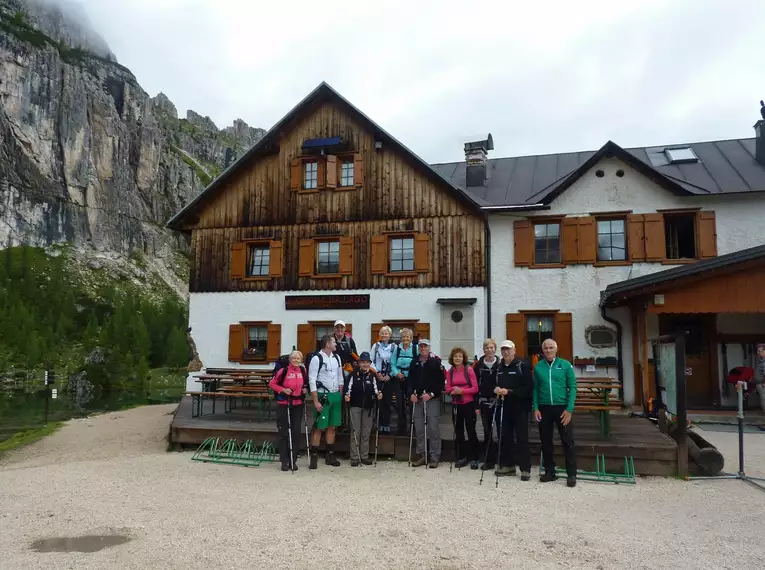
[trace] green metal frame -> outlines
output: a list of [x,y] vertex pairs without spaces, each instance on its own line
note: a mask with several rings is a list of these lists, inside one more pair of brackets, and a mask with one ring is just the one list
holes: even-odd
[[[623,473],[610,473],[606,471],[604,455],[596,455],[596,471],[591,471],[577,470],[577,480],[592,481],[619,484],[636,484],[637,482],[633,456],[624,456],[624,469]],[[566,475],[566,468],[556,467],[556,475]],[[540,454],[540,471],[541,473],[543,462],[543,454]]]
[[192,456],[192,461],[197,461],[244,466],[258,466],[264,462],[275,462],[279,459],[274,445],[269,441],[265,442],[260,449],[251,440],[247,440],[240,447],[235,439],[230,439],[223,441],[219,438],[210,437],[206,439],[198,448]]

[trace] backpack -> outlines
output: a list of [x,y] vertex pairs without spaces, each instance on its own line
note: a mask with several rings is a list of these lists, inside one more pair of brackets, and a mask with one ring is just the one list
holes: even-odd
[[[283,364],[271,378],[276,378],[280,373],[280,376],[277,380],[276,384],[281,386],[286,376],[288,366]],[[300,367],[303,377],[303,384],[305,388],[309,385],[307,368],[301,364]],[[280,393],[276,395],[276,401],[283,401],[289,396],[287,396]],[[302,393],[298,396],[292,396],[292,398],[299,397],[301,401],[305,401],[306,395]],[[280,357],[279,362],[284,358]]]
[[[315,357],[319,357],[319,371],[324,364],[324,358],[321,349],[307,355],[304,366],[306,371],[306,380],[311,361]],[[337,353],[333,352],[332,355],[337,361],[339,367],[343,370],[343,365],[341,359]],[[317,384],[317,389],[319,388]]]

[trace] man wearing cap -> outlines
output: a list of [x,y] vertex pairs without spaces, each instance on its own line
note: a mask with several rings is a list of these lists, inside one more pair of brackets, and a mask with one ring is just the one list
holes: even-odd
[[528,441],[528,427],[533,385],[531,364],[517,356],[515,345],[511,340],[504,340],[500,345],[502,358],[497,373],[495,392],[502,408],[498,406],[495,421],[499,429],[501,420],[501,435],[497,475],[516,476],[516,461],[521,470],[521,481],[529,481],[531,468]]
[[[409,373],[408,395],[413,406],[415,430],[417,439],[416,452],[419,457],[412,465],[418,467],[427,464],[429,468],[438,468],[441,452],[440,420],[441,402],[441,395],[445,385],[444,369],[439,358],[430,352],[430,340],[421,338],[418,346],[419,356],[411,362]],[[425,410],[427,406],[427,436],[425,432]],[[427,438],[427,448],[430,458],[426,457],[426,436]]]
[[354,354],[358,354],[355,342],[350,335],[345,332],[346,326],[343,320],[336,320],[334,324],[334,336],[336,343],[336,347],[335,351],[341,359],[343,366],[355,364]]

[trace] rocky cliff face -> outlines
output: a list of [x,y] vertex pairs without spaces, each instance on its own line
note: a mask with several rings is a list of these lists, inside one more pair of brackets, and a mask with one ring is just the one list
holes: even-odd
[[179,119],[175,105],[162,93],[151,99],[128,69],[116,62],[106,43],[84,25],[81,17],[74,23],[48,0],[0,0],[0,248],[8,243],[42,245],[64,242],[125,255],[138,250],[161,259],[186,246],[183,239],[164,228],[164,223],[200,191],[224,167],[229,147],[236,156],[263,136],[264,130],[252,128],[240,120],[220,131],[210,119],[189,110],[185,119]]

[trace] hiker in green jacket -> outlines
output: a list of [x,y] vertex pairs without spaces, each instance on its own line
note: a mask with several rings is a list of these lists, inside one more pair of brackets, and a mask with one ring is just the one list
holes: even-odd
[[532,404],[534,415],[539,427],[545,473],[539,477],[541,482],[548,482],[556,480],[553,440],[553,424],[557,425],[558,432],[563,446],[566,466],[568,487],[575,487],[577,470],[573,432],[571,421],[576,397],[576,379],[573,367],[569,361],[557,357],[557,343],[552,339],[546,339],[542,345],[544,358],[538,362],[533,371],[534,385],[532,396]]

